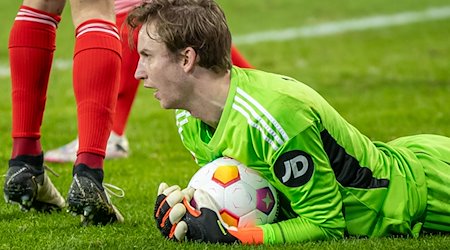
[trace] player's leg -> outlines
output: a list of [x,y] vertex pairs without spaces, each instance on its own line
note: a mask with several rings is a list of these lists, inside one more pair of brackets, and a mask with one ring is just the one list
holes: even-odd
[[[433,232],[445,232],[450,233],[450,185],[449,187],[450,179],[450,162],[445,162],[437,159],[433,159],[427,162],[431,164],[424,168],[426,177],[427,177],[427,188],[428,192],[427,199],[427,206],[424,224],[423,227],[424,231]],[[450,153],[449,149],[446,153]]]
[[417,145],[416,154],[423,166],[426,178],[427,190],[427,206],[424,223],[423,227],[424,231],[435,232],[445,232],[450,233],[450,150],[450,138],[441,136],[431,135],[416,136]]
[[[112,130],[107,145],[106,150],[105,159],[123,158],[128,157],[129,151],[129,146],[128,141],[125,135],[125,129],[137,91],[140,81],[134,78],[134,72],[136,68],[139,56],[135,48],[130,48],[128,37],[128,29],[123,23],[126,17],[127,13],[125,12],[120,14],[116,15],[116,24],[120,33],[122,44],[122,64],[120,72],[120,84],[117,101],[115,114],[114,114]],[[45,160],[49,162],[55,162],[59,163],[68,162],[74,162],[76,159],[76,155],[78,148],[78,138],[75,139],[67,144],[55,149],[47,151],[45,154]]]
[[123,135],[125,130],[133,102],[135,98],[139,84],[139,80],[134,77],[134,74],[139,58],[136,48],[136,34],[134,37],[134,46],[130,47],[128,35],[128,27],[123,23],[128,13],[123,13],[118,15],[117,16],[117,25],[120,30],[122,41],[122,58],[121,79],[115,117],[114,116],[113,130],[118,136]]
[[38,155],[42,153],[41,145],[39,141],[40,135],[40,129],[42,122],[45,105],[48,82],[55,46],[56,29],[60,19],[60,15],[63,9],[65,1],[54,1],[50,3],[46,1],[37,1],[25,0],[19,10],[10,33],[9,46],[11,70],[12,90],[12,109],[13,113],[12,126],[13,147],[12,158],[21,155]]
[[74,214],[79,214],[83,216],[83,223],[104,224],[124,219],[111,203],[103,185],[103,163],[107,141],[111,131],[113,117],[117,99],[121,62],[121,44],[119,34],[115,23],[114,0],[70,0],[73,22],[76,28],[76,35],[73,69],[73,81],[77,107],[79,142],[79,148],[73,171],[73,181],[69,189],[68,198],[69,210]]
[[397,145],[404,146],[413,151],[423,167],[427,189],[427,204],[425,213],[422,220],[424,231],[433,232],[437,231],[446,232],[450,232],[450,146],[450,138],[437,135],[417,135],[400,138],[396,140]]
[[124,22],[128,13],[126,12],[116,15],[116,23],[120,33],[122,44],[122,63],[119,89],[116,108],[113,123],[112,132],[109,139],[106,154],[106,159],[122,158],[127,157],[129,153],[129,148],[128,141],[125,136],[125,130],[131,110],[139,85],[139,80],[134,78],[134,74],[139,58],[136,48],[137,34],[134,37],[134,46],[130,47],[128,36],[128,29]]
[[43,166],[42,150],[40,140],[40,129],[42,122],[46,99],[46,95],[55,44],[56,29],[59,23],[61,14],[65,4],[65,0],[54,1],[36,0],[25,0],[19,10],[10,33],[9,48],[12,88],[12,126],[13,148],[4,188],[5,200],[18,203],[25,209],[31,208],[44,209],[54,207],[61,208],[64,204],[64,200],[45,173]]

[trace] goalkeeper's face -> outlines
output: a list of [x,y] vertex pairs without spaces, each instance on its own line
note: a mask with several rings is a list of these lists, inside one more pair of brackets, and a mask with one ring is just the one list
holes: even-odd
[[152,24],[144,24],[139,32],[138,41],[138,50],[140,57],[138,65],[135,73],[135,77],[142,80],[146,88],[155,89],[154,97],[160,101],[161,107],[168,109],[185,109],[188,98],[192,89],[190,85],[186,80],[187,79],[189,70],[186,69],[186,61],[182,51],[180,55],[176,55],[168,50],[167,46],[161,41]]

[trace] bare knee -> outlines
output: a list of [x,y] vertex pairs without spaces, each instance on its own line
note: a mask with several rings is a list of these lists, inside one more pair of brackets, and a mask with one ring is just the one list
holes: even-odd
[[49,13],[60,15],[61,15],[62,12],[64,8],[66,0],[23,0],[23,5],[36,9]]
[[100,19],[114,23],[115,23],[114,0],[87,0],[89,1],[81,0],[70,0],[73,22],[76,28],[82,23],[88,20],[93,19]]

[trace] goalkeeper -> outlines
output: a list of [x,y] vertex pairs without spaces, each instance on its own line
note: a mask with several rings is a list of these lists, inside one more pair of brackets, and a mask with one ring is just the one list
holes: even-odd
[[422,232],[450,232],[450,138],[436,135],[420,135],[405,137],[386,143],[372,141],[347,122],[316,92],[308,86],[289,77],[259,71],[232,67],[230,61],[231,37],[222,10],[212,0],[153,0],[134,9],[126,19],[131,28],[141,27],[138,39],[139,61],[135,76],[144,81],[144,87],[155,89],[155,95],[163,108],[176,109],[177,126],[183,143],[201,166],[221,156],[231,157],[258,171],[279,191],[280,214],[278,222],[245,229],[231,228],[222,223],[203,192],[196,190],[194,196],[202,208],[195,211],[188,203],[192,191],[185,195],[175,186],[161,185],[155,208],[156,224],[165,237],[178,240],[254,244],[290,243],[316,240],[339,239],[346,235],[377,237],[398,234],[416,237]]

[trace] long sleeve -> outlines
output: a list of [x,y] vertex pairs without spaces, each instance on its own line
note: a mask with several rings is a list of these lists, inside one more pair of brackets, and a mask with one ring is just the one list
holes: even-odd
[[322,227],[316,224],[311,222],[304,218],[299,217],[276,223],[259,226],[263,229],[263,238],[264,244],[272,244],[289,243],[309,241],[339,239],[343,238],[344,232],[344,228],[340,227],[338,224],[336,228],[328,228]]
[[342,210],[343,203],[338,184],[322,146],[317,127],[311,126],[294,137],[274,154],[272,164],[273,184],[279,192],[280,213],[283,213],[286,220],[261,226],[264,234],[264,243],[289,243],[306,241],[335,239],[344,237],[345,222]]

